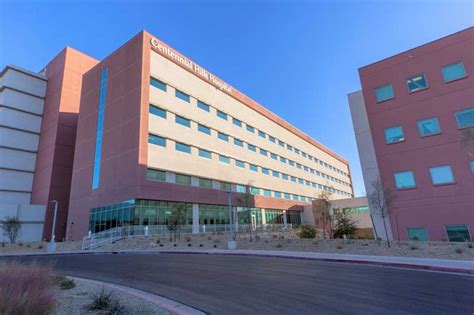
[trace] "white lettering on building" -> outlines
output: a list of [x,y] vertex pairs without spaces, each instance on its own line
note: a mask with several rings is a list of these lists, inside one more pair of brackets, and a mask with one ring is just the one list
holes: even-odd
[[151,38],[151,45],[169,58],[173,60],[187,68],[201,77],[202,77],[213,84],[219,89],[231,93],[233,89],[229,85],[222,81],[217,78],[208,72],[203,68],[199,66],[190,60],[177,54],[167,47],[163,45],[155,38]]

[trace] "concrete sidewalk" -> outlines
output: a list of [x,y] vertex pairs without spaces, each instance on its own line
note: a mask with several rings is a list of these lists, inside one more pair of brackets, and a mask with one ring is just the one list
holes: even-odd
[[16,256],[59,255],[82,254],[161,254],[203,254],[226,255],[255,256],[294,259],[301,259],[332,262],[353,263],[405,268],[457,273],[474,275],[474,261],[456,260],[420,258],[393,256],[382,256],[360,255],[344,254],[324,253],[308,252],[286,251],[243,250],[225,250],[221,249],[203,250],[165,250],[152,249],[148,250],[140,249],[131,249],[127,250],[107,251],[96,250],[90,251],[80,251],[58,252],[53,254],[43,253],[33,253],[11,254],[0,256],[1,257]]

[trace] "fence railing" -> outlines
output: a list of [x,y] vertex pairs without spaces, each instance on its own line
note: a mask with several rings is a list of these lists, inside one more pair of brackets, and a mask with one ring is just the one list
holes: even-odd
[[[117,227],[96,233],[91,233],[83,238],[82,243],[82,250],[91,250],[112,243],[121,239],[136,236],[161,236],[168,235],[175,232],[171,231],[167,225],[149,225],[145,226],[141,225],[132,225]],[[260,225],[242,224],[236,224],[234,228],[236,232],[240,232],[249,231],[249,229],[261,231],[267,231],[292,230],[292,224],[264,224]],[[216,224],[212,225],[199,225],[198,230],[194,232],[195,233],[204,233],[227,232],[231,232],[231,226],[228,224]],[[179,230],[179,234],[193,234],[193,226],[191,225],[182,225]]]

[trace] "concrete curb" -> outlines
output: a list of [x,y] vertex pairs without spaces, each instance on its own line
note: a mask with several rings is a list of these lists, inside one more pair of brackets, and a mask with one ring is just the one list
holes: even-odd
[[[250,252],[241,250],[229,251],[231,250],[173,250],[169,251],[149,250],[135,250],[102,251],[76,251],[53,253],[37,253],[11,254],[0,256],[1,257],[37,256],[52,255],[60,256],[63,255],[74,255],[79,254],[83,255],[106,254],[192,254],[225,255],[234,255],[259,257],[280,258],[319,261],[360,264],[365,265],[371,265],[402,268],[419,270],[445,272],[469,275],[474,275],[474,268],[469,267],[465,268],[436,265],[437,264],[389,261],[390,259],[395,260],[410,260],[415,258],[410,257],[388,256],[353,255],[337,254],[314,253],[306,252],[281,252],[279,253],[254,250]],[[458,261],[454,260],[450,263],[474,263],[471,261]],[[434,261],[447,261],[436,259],[428,259]],[[311,256],[311,254],[318,254],[320,257]],[[357,256],[357,259],[349,258],[351,257]],[[334,257],[321,257],[325,255]]]
[[165,309],[178,315],[203,315],[207,313],[201,311],[173,300],[168,299],[158,295],[143,291],[133,288],[125,286],[101,281],[84,278],[77,277],[73,276],[67,276],[72,279],[78,282],[90,283],[102,286],[106,288],[115,290],[124,293],[128,295],[133,296]]

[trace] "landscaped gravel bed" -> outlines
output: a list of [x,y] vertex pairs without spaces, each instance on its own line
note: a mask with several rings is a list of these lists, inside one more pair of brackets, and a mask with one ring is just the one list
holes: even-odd
[[[299,239],[295,231],[279,232],[266,231],[252,234],[252,241],[251,243],[249,233],[237,233],[237,249],[297,251],[311,252],[369,255],[384,256],[396,256],[464,260],[474,260],[474,248],[473,243],[431,242],[424,242],[406,241],[400,242],[394,241],[389,249],[385,242],[378,242],[374,240],[339,240]],[[181,250],[185,249],[194,250],[227,249],[228,234],[219,233],[181,235],[180,239],[170,241],[170,236],[140,236],[127,238],[100,248],[98,250],[110,251],[138,249],[155,250]],[[25,243],[21,246],[8,244],[0,247],[0,254],[11,254],[19,252],[37,253],[46,252],[47,243],[37,242],[35,243]],[[57,252],[72,251],[77,251],[81,249],[81,241],[67,242],[57,243]]]
[[[95,295],[103,289],[101,285],[93,283],[87,283],[80,281],[75,281],[76,285],[74,288],[60,291],[57,299],[58,303],[56,310],[56,314],[60,315],[65,314],[69,315],[92,314],[104,314],[104,312],[97,310],[93,311],[88,309],[88,307]],[[123,309],[119,314],[144,314],[160,314],[165,315],[174,314],[165,309],[159,307],[153,304],[136,297],[117,291],[105,288],[105,292],[112,292],[111,298],[118,300],[123,307]]]

